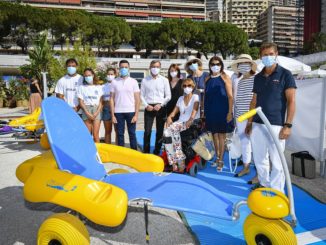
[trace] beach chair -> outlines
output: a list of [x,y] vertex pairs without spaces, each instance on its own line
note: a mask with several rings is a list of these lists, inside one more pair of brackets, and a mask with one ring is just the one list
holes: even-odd
[[[52,97],[42,101],[42,113],[50,144],[51,150],[24,162],[16,169],[16,175],[19,180],[24,183],[23,193],[26,200],[30,202],[48,202],[63,206],[75,212],[69,213],[60,213],[50,216],[39,228],[37,244],[61,244],[74,245],[89,244],[90,239],[86,228],[79,218],[81,216],[97,224],[111,227],[118,226],[125,220],[129,204],[135,203],[144,205],[145,218],[148,212],[148,205],[175,210],[199,214],[229,220],[235,220],[239,218],[239,207],[247,202],[240,201],[235,203],[223,197],[222,193],[208,184],[198,179],[185,175],[161,172],[164,166],[163,161],[160,157],[117,146],[103,145],[95,145],[86,127],[78,115],[62,100]],[[106,158],[115,162],[132,166],[140,172],[113,174],[107,173],[101,161]],[[278,203],[273,210],[273,218],[285,215],[289,212],[285,197],[278,193],[271,198]],[[278,236],[281,232],[288,245],[294,239],[286,223],[277,223],[279,227]],[[146,222],[146,241],[150,240],[147,228],[148,222]],[[258,203],[256,197],[252,197],[254,203]],[[264,199],[271,199],[267,195]],[[263,211],[265,208],[258,205]],[[253,193],[260,193],[258,190]]]

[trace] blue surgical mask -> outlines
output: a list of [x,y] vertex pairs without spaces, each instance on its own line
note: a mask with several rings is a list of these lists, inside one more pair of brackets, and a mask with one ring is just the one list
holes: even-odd
[[124,77],[128,76],[129,72],[129,69],[127,68],[120,68],[120,73],[121,77]]
[[76,67],[70,66],[68,67],[67,68],[67,73],[70,75],[74,75],[75,74],[77,70]]
[[190,70],[194,72],[198,70],[198,65],[196,62],[195,64],[191,64],[189,67]]
[[89,84],[93,84],[93,76],[85,76],[84,78],[87,83]]
[[263,56],[262,59],[262,63],[263,63],[265,67],[270,67],[276,63],[276,56]]

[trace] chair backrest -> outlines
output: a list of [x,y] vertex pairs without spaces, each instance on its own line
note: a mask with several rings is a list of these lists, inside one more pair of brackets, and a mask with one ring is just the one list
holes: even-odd
[[42,112],[45,125],[50,145],[58,166],[60,169],[92,179],[98,180],[104,177],[106,173],[105,168],[98,158],[97,150],[90,134],[84,123],[77,113],[65,102],[63,100],[53,97],[49,97],[42,102]]

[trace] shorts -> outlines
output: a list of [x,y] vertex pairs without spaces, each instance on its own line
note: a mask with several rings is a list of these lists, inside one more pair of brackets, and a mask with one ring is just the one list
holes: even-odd
[[[90,114],[94,114],[96,111],[98,107],[98,105],[85,105],[85,106],[87,110]],[[82,118],[84,121],[89,119],[88,118],[85,112],[84,113],[84,109],[82,113]],[[101,120],[101,112],[96,116],[95,120]]]
[[110,108],[109,106],[104,106],[101,114],[101,120],[106,121],[111,121],[112,118]]

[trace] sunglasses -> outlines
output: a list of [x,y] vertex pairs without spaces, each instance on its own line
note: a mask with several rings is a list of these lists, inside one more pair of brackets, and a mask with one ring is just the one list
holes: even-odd
[[185,84],[184,86],[183,84],[183,88],[189,87],[193,87],[192,86],[191,84]]
[[210,66],[216,66],[214,65],[221,66],[221,63],[211,63]]

